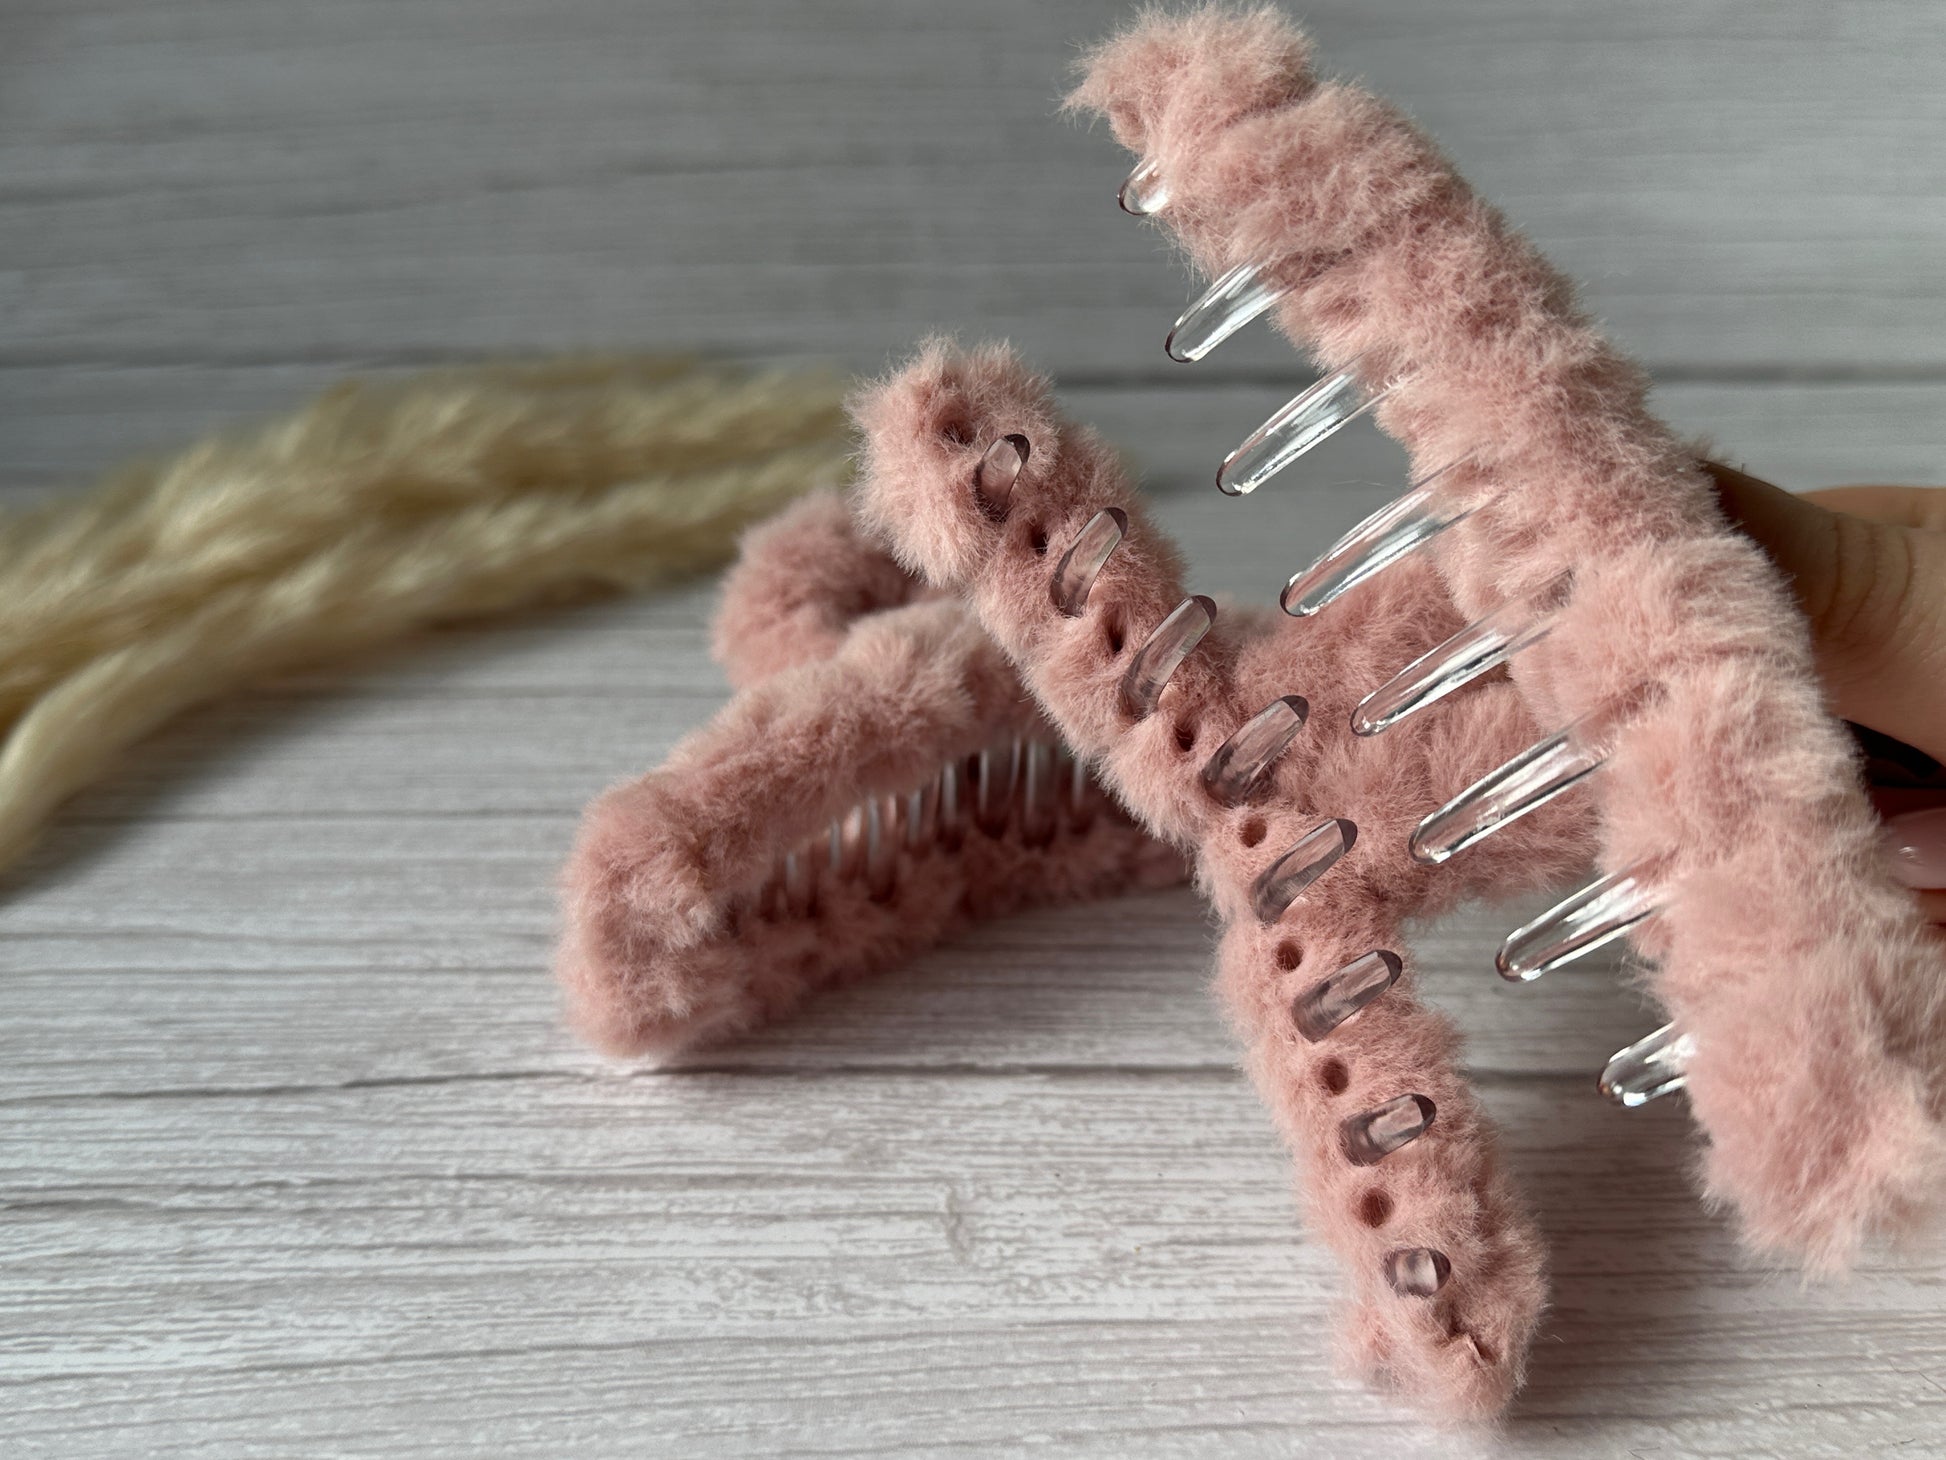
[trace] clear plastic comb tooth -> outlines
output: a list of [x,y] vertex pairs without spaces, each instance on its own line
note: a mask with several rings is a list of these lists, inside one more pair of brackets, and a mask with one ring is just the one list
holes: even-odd
[[1509,934],[1496,955],[1496,967],[1504,979],[1530,982],[1607,944],[1654,915],[1660,909],[1660,890],[1649,876],[1646,864],[1637,864],[1600,878]]
[[987,836],[1000,836],[1006,829],[1012,816],[1015,787],[1020,773],[1022,742],[1017,737],[1009,742],[981,750],[977,756],[977,775],[973,790],[973,822]]
[[895,889],[897,864],[900,800],[896,795],[874,797],[866,806],[865,831],[864,874],[869,897],[878,902],[889,901]]
[[931,849],[935,843],[938,829],[938,812],[940,792],[938,777],[933,777],[922,787],[907,794],[904,815],[904,834],[907,850],[915,855],[922,855]]
[[938,778],[935,823],[937,844],[948,850],[957,850],[963,843],[967,821],[965,778],[959,765],[950,762],[941,768]]
[[1216,605],[1210,598],[1199,595],[1187,598],[1163,620],[1134,654],[1121,686],[1120,697],[1124,711],[1138,720],[1152,714],[1168,681],[1214,623]]
[[1317,1043],[1393,986],[1402,972],[1402,960],[1394,953],[1383,949],[1366,953],[1313,985],[1293,1002],[1292,1018],[1301,1036],[1309,1042]]
[[1420,479],[1410,491],[1355,526],[1308,567],[1290,578],[1279,599],[1286,614],[1302,618],[1316,614],[1342,595],[1429,542],[1467,516],[1472,507],[1442,500],[1439,479],[1454,465],[1450,463]]
[[1435,1249],[1420,1247],[1393,1249],[1384,1260],[1384,1271],[1388,1284],[1399,1296],[1424,1298],[1434,1296],[1443,1288],[1450,1275],[1450,1262],[1445,1254]]
[[1264,280],[1257,265],[1248,263],[1235,267],[1213,282],[1178,318],[1165,340],[1165,352],[1179,363],[1193,363],[1205,357],[1228,338],[1274,307],[1289,290]]
[[1369,389],[1351,368],[1324,378],[1288,402],[1225,458],[1217,474],[1217,485],[1226,495],[1247,495],[1324,440],[1377,405],[1398,383],[1394,381]]
[[1055,748],[1044,741],[1030,740],[1025,743],[1021,763],[1020,796],[1020,831],[1023,844],[1042,847],[1052,841],[1056,830]]
[[1539,594],[1502,605],[1415,660],[1362,699],[1352,715],[1352,730],[1363,737],[1379,734],[1509,661],[1512,657],[1547,636],[1554,622],[1553,610],[1565,594],[1561,586],[1552,586]]
[[1275,700],[1228,737],[1207,761],[1200,776],[1211,797],[1226,806],[1243,805],[1269,789],[1269,771],[1302,728],[1309,714],[1308,702],[1302,696],[1288,695]]
[[832,821],[828,829],[828,869],[835,880],[847,880],[855,877],[863,866],[867,810],[863,803],[852,807],[841,817]]
[[996,520],[1005,518],[1009,509],[1013,489],[1030,454],[1030,445],[1025,436],[1010,433],[998,439],[988,447],[975,469],[974,484],[975,495],[987,513]]
[[1433,1124],[1436,1114],[1435,1102],[1421,1094],[1409,1093],[1394,1098],[1375,1108],[1346,1119],[1340,1127],[1341,1146],[1348,1161],[1357,1166],[1373,1165],[1421,1136]]
[[1064,745],[1059,748],[1055,778],[1059,806],[1071,830],[1077,833],[1084,832],[1092,825],[1099,808],[1100,793],[1084,761]]
[[1128,529],[1128,518],[1121,509],[1111,507],[1098,512],[1079,532],[1060,560],[1050,583],[1050,596],[1058,611],[1068,617],[1078,617],[1083,613],[1098,574],[1121,543]]
[[1170,196],[1169,189],[1161,174],[1159,164],[1153,160],[1145,158],[1138,162],[1118,189],[1117,200],[1123,211],[1133,216],[1144,217],[1153,215],[1167,206]]
[[1606,762],[1606,738],[1595,733],[1596,716],[1589,716],[1543,740],[1491,772],[1423,820],[1410,838],[1411,855],[1423,864],[1439,864],[1572,788]]
[[1252,888],[1252,907],[1262,924],[1275,923],[1299,895],[1347,853],[1357,839],[1357,827],[1348,819],[1336,818],[1324,821],[1303,836],[1257,877]]
[[1673,1023],[1665,1025],[1611,1056],[1596,1085],[1602,1095],[1626,1107],[1635,1108],[1685,1087],[1687,1066],[1697,1047],[1692,1036],[1679,1031]]

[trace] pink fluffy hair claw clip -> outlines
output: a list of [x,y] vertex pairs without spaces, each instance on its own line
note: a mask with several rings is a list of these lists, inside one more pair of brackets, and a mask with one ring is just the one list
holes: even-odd
[[1182,882],[1183,854],[1148,837],[1111,803],[1047,728],[997,649],[957,601],[928,596],[883,553],[859,542],[841,498],[820,492],[750,533],[726,584],[716,628],[717,655],[741,690],[710,723],[680,743],[660,770],[607,792],[590,807],[563,881],[566,929],[556,962],[575,1026],[611,1054],[663,1056],[756,1026],[817,989],[907,960],[969,921],[1037,905]]
[[[1645,408],[1646,380],[1575,310],[1570,285],[1468,188],[1419,130],[1366,92],[1315,78],[1305,37],[1271,12],[1214,10],[1144,20],[1093,54],[1072,104],[1101,114],[1140,160],[1119,195],[1126,211],[1158,220],[1214,282],[1168,334],[1169,353],[1190,362],[1266,313],[1321,361],[1325,375],[1221,461],[1217,485],[1246,497],[1350,420],[1367,413],[1411,452],[1410,489],[1289,581],[1277,630],[1236,623],[1194,595],[1102,442],[1057,415],[1046,384],[1002,350],[931,346],[857,405],[868,448],[858,506],[868,527],[929,583],[963,597],[1074,750],[1158,836],[1195,848],[1198,878],[1223,920],[1219,980],[1248,1046],[1248,1067],[1300,1160],[1313,1226],[1343,1257],[1353,1299],[1345,1335],[1359,1365],[1444,1417],[1490,1417],[1515,1393],[1546,1295],[1542,1244],[1457,1066],[1450,1023],[1419,1002],[1400,925],[1470,895],[1499,896],[1597,871],[1593,881],[1506,940],[1501,972],[1526,981],[1621,936],[1649,963],[1648,986],[1671,1022],[1614,1056],[1600,1087],[1627,1105],[1683,1088],[1704,1138],[1701,1181],[1753,1247],[1822,1271],[1843,1267],[1869,1235],[1914,1228],[1938,1195],[1946,1082],[1946,956],[1884,864],[1850,736],[1822,707],[1803,624],[1774,565],[1726,524],[1697,462]],[[992,492],[989,463],[1018,438],[1026,464]]]

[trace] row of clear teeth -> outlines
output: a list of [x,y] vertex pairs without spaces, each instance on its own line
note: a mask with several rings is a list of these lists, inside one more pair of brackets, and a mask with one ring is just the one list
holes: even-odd
[[1027,737],[1015,737],[942,767],[924,786],[907,793],[868,798],[828,824],[827,828],[777,858],[763,884],[739,907],[767,917],[803,916],[816,910],[820,889],[839,883],[862,883],[875,901],[889,901],[896,893],[901,854],[916,860],[939,850],[955,851],[973,831],[994,839],[1015,830],[1024,846],[1046,846],[1062,830],[1084,833],[1110,804],[1086,767],[1062,745]]
[[[1518,755],[1424,819],[1411,838],[1415,858],[1440,863],[1576,785],[1603,765],[1607,747],[1579,721]],[[1499,667],[1548,635],[1565,594],[1558,582],[1534,597],[1495,610],[1402,670],[1363,699],[1354,713],[1353,728],[1360,735],[1377,735]],[[1472,505],[1446,500],[1441,479],[1457,461],[1415,480],[1405,495],[1364,520],[1287,583],[1279,601],[1287,614],[1313,615],[1354,587],[1433,540],[1468,515]],[[1660,911],[1660,896],[1643,868],[1635,867],[1601,878],[1509,936],[1496,959],[1504,976],[1526,982],[1610,942]],[[1354,366],[1323,378],[1281,408],[1222,461],[1216,483],[1228,495],[1247,495],[1380,402],[1400,381],[1369,385],[1361,379]],[[1178,317],[1164,344],[1171,359],[1194,363],[1279,303],[1289,291],[1266,279],[1262,266],[1246,262],[1217,279]],[[1631,1107],[1681,1088],[1694,1039],[1667,1026],[1615,1055],[1598,1083],[1603,1093]],[[1118,196],[1126,212],[1145,217],[1167,208],[1171,192],[1157,162],[1146,158],[1132,171]]]
[[[1199,776],[1210,797],[1223,806],[1236,809],[1262,798],[1270,788],[1272,769],[1307,721],[1310,706],[1302,696],[1280,696],[1239,727],[1205,761]],[[1170,678],[1213,626],[1216,606],[1206,597],[1185,598],[1134,652],[1118,690],[1122,709],[1136,720],[1152,715]],[[1294,1000],[1290,1016],[1304,1040],[1320,1042],[1392,986],[1401,973],[1402,962],[1393,952],[1375,949],[1316,983]],[[1251,908],[1263,924],[1276,924],[1294,900],[1354,846],[1358,828],[1345,818],[1328,818],[1314,827],[1258,874],[1251,887]],[[1371,1167],[1423,1134],[1436,1117],[1434,1101],[1410,1092],[1345,1119],[1339,1126],[1340,1152],[1352,1166]],[[1083,616],[1096,579],[1126,535],[1129,520],[1121,510],[1108,507],[1087,522],[1059,560],[1048,587],[1054,608],[1066,617]],[[1397,1248],[1385,1256],[1382,1269],[1389,1285],[1403,1296],[1431,1297],[1449,1280],[1451,1264],[1445,1254],[1430,1248]],[[992,496],[982,486],[985,457],[975,479],[975,492],[990,505]]]

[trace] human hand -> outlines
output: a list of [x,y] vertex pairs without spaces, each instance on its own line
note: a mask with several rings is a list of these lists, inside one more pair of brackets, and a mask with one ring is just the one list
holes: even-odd
[[[1797,495],[1719,463],[1705,461],[1726,512],[1782,566],[1811,625],[1814,652],[1832,710],[1847,720],[1901,742],[1940,762],[1946,762],[1946,489],[1869,485],[1839,487]],[[1887,852],[1899,878],[1915,890],[1930,921],[1946,926],[1946,792],[1935,788],[1873,787],[1886,823]]]

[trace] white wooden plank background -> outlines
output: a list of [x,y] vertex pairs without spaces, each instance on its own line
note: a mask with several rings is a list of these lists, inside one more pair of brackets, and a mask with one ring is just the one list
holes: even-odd
[[[616,1071],[577,1050],[554,1023],[548,883],[586,796],[658,756],[723,698],[703,651],[708,587],[425,638],[387,657],[288,679],[185,719],[71,808],[0,910],[0,1454],[1209,1454],[1610,1456],[1946,1454],[1946,1293],[1937,1256],[1878,1255],[1852,1283],[1816,1290],[1747,1262],[1689,1192],[1683,1111],[1614,1112],[1589,1094],[1591,1068],[1648,1017],[1602,968],[1511,991],[1490,974],[1490,948],[1517,912],[1470,913],[1423,936],[1429,987],[1470,1031],[1470,1058],[1555,1243],[1557,1303],[1526,1397],[1500,1437],[1441,1435],[1331,1372],[1332,1263],[1296,1229],[1287,1168],[1203,990],[1210,930],[1189,894],[1011,921],[676,1072]],[[1159,337],[1189,286],[1155,238],[1114,213],[1115,149],[1050,115],[1073,44],[1115,23],[1115,4],[545,0],[0,0],[0,483],[22,494],[85,478],[121,455],[293,401],[348,372],[544,347],[680,347],[876,367],[928,327],[1012,335],[1143,465],[1206,585],[1260,599],[1312,548],[1397,487],[1397,452],[1370,435],[1335,442],[1308,479],[1235,504],[1206,490],[1214,460],[1303,374],[1271,340],[1238,341],[1192,373],[1161,363]],[[1408,105],[1559,260],[1658,379],[1669,418],[1786,483],[1946,479],[1946,22],[1933,4],[1337,0],[1308,7],[1327,57]]]

